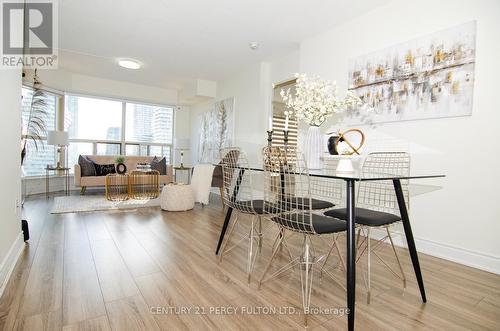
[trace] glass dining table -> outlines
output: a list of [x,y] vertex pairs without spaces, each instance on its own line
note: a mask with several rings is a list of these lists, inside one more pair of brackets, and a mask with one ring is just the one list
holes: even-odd
[[[355,234],[355,193],[356,183],[367,181],[392,181],[400,213],[410,255],[415,274],[418,284],[422,300],[425,304],[427,300],[418,255],[411,227],[410,221],[401,183],[402,180],[426,179],[444,177],[444,174],[430,173],[422,173],[413,171],[408,175],[400,175],[384,173],[369,173],[360,171],[356,171],[352,173],[339,173],[331,169],[327,170],[312,170],[307,174],[312,177],[341,180],[346,182],[346,192],[347,224],[346,247],[347,255],[346,264],[347,296],[348,320],[348,330],[354,330],[355,314],[355,285],[356,276],[355,259],[356,255]],[[231,218],[232,212],[232,208],[228,208],[219,238],[216,250],[216,255],[218,254]],[[251,167],[249,168],[240,168],[238,172],[238,179],[241,183],[245,171],[260,172],[265,170],[261,167]],[[231,197],[233,199],[237,199],[239,185],[236,185]]]

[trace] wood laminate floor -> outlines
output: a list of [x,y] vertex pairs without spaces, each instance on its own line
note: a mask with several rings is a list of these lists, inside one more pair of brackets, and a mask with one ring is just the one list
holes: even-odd
[[[54,215],[49,214],[53,200],[40,197],[26,202],[23,213],[30,223],[31,237],[0,302],[0,329],[7,330],[286,330],[304,329],[301,311],[300,280],[298,270],[291,271],[281,278],[265,283],[259,291],[256,283],[270,254],[274,228],[270,228],[265,237],[262,255],[256,265],[252,282],[248,286],[245,275],[246,249],[238,246],[219,264],[214,253],[224,214],[217,200],[203,208],[199,206],[188,212],[163,212],[158,208],[145,208],[137,210]],[[373,262],[371,305],[366,305],[365,274],[365,258],[358,264],[356,330],[500,330],[500,276],[422,254],[420,258],[428,299],[427,305],[422,303],[407,251],[398,249],[408,280],[407,289],[403,291],[401,282],[374,257]],[[345,307],[345,291],[329,278],[315,273],[311,304],[316,308],[330,309],[330,313],[319,313],[310,317],[308,330],[344,330],[347,324],[346,316],[335,315],[335,308]],[[378,253],[392,264],[393,258],[390,246],[383,244]],[[323,253],[329,238],[315,240],[316,255]],[[297,254],[300,240],[297,235],[289,239],[292,252]],[[276,270],[288,261],[284,251],[272,268]],[[336,268],[331,272],[344,282],[344,273]],[[332,268],[338,261],[332,259],[329,264]],[[341,237],[341,248],[344,255],[344,241]],[[237,311],[222,310],[234,307]]]

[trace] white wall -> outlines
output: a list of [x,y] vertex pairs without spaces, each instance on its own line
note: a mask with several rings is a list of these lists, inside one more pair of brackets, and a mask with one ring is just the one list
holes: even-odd
[[[272,110],[272,84],[292,78],[299,67],[299,51],[273,58],[268,61],[252,64],[241,71],[227,78],[217,82],[217,100],[233,97],[235,98],[235,116],[234,145],[243,149],[247,154],[250,164],[257,165],[261,163],[261,150],[267,143],[267,137],[266,132],[268,124],[268,119]],[[198,154],[201,114],[213,108],[213,101],[207,101],[191,106],[190,118],[191,128],[192,161],[196,162]]]
[[10,69],[0,69],[0,108],[2,116],[0,123],[0,134],[2,162],[0,177],[0,210],[1,214],[0,221],[0,296],[2,291],[4,283],[17,255],[14,249],[16,242],[23,243],[20,239],[21,230],[20,215],[20,191],[21,187],[20,176],[20,153],[21,119],[20,113],[21,101],[21,71]]
[[364,54],[473,20],[477,20],[477,49],[473,112],[471,117],[426,120],[384,124],[366,132],[368,139],[381,136],[407,146],[412,154],[412,169],[427,171],[444,171],[448,178],[441,180],[425,180],[420,183],[442,186],[441,190],[415,197],[411,201],[411,216],[415,237],[420,240],[419,248],[432,254],[443,256],[500,273],[500,209],[498,187],[500,180],[500,158],[498,152],[500,112],[500,100],[498,96],[500,45],[498,37],[500,30],[500,2],[491,0],[473,1],[442,1],[424,0],[417,3],[395,1],[301,43],[300,60],[301,71],[337,81],[341,90],[345,92],[348,74],[348,62],[351,57]]
[[190,106],[190,116],[189,114],[190,122],[190,139],[191,147],[189,153],[190,160],[192,165],[198,164],[199,152],[199,145],[201,130],[201,122],[203,113],[210,110],[213,106],[214,102],[212,100],[209,100]]
[[[70,72],[62,69],[56,70],[47,70],[39,71],[38,75],[43,85],[63,92],[67,92],[113,98],[118,98],[133,101],[163,104],[176,105],[178,101],[178,91],[174,89],[168,89],[121,81],[107,79]],[[28,84],[32,84],[32,72],[24,79]]]
[[[174,131],[174,135],[175,139],[191,139],[190,131],[191,127],[190,114],[190,106],[181,106],[176,108],[174,118],[175,122]],[[191,150],[184,152],[183,164],[187,166],[192,164],[191,159]],[[176,146],[174,146],[173,157],[174,162],[175,166],[180,165],[180,150],[175,149]]]

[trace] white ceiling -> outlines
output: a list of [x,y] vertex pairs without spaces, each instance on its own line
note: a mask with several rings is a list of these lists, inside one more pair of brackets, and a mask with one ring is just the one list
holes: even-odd
[[[61,68],[74,72],[112,79],[168,88],[182,88],[183,84],[196,78],[218,80],[246,65],[270,58],[275,55],[284,54],[298,47],[300,41],[348,19],[355,17],[389,1],[387,0],[65,0],[59,2],[59,64]],[[136,71],[127,70],[117,66],[115,60],[119,57],[134,58],[144,63],[144,68]],[[261,47],[256,51],[249,50],[249,41],[258,41]]]

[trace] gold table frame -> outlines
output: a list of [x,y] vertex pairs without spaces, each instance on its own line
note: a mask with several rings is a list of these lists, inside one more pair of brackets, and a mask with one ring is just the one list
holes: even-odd
[[130,198],[129,174],[108,174],[105,178],[105,195],[107,200],[112,201],[124,201]]
[[124,201],[129,199],[142,200],[147,200],[159,197],[160,189],[160,185],[159,181],[160,175],[158,171],[153,170],[147,171],[135,170],[128,174],[107,174],[105,180],[105,195],[107,200],[112,201]]
[[129,178],[129,195],[131,199],[141,200],[145,200],[152,199],[159,197],[160,187],[159,182],[160,174],[158,171],[154,170],[143,171],[139,170],[135,170],[130,173]]

